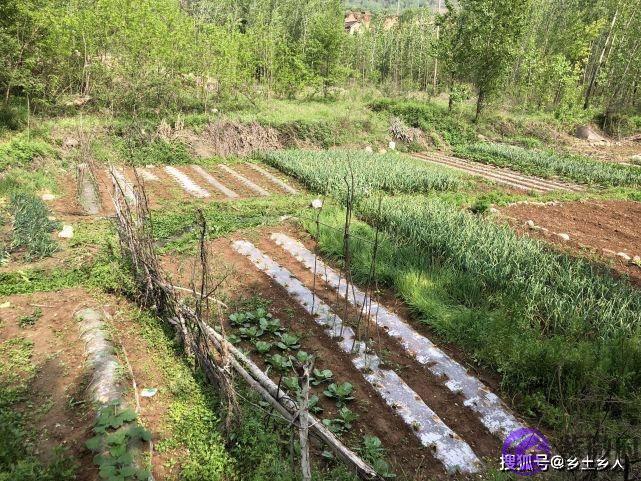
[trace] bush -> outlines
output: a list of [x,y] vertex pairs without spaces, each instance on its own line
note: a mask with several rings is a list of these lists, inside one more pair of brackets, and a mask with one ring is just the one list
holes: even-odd
[[450,145],[455,146],[474,141],[476,137],[475,132],[471,125],[463,120],[452,115],[446,109],[430,103],[408,100],[399,101],[388,99],[381,99],[370,104],[370,108],[377,112],[386,111],[402,119],[412,127],[419,128],[429,135],[436,133]]
[[22,135],[15,137],[7,143],[0,145],[0,171],[15,167],[27,167],[36,159],[54,153],[48,144],[40,140],[31,140]]

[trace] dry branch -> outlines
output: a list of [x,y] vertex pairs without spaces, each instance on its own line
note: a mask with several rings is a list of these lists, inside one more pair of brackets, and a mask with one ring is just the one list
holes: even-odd
[[[192,355],[210,383],[216,385],[228,402],[228,415],[237,407],[232,371],[238,374],[285,419],[298,429],[301,428],[299,406],[255,364],[225,339],[221,324],[222,334],[213,329],[204,319],[211,314],[209,301],[217,286],[209,289],[208,265],[204,242],[206,237],[206,225],[201,214],[200,257],[201,267],[199,289],[193,286],[191,290],[196,294],[196,309],[192,309],[180,301],[175,289],[166,279],[154,249],[151,218],[144,189],[139,182],[135,189],[135,202],[129,204],[121,188],[115,188],[112,196],[116,214],[116,224],[122,256],[129,265],[138,289],[138,302],[143,306],[153,308],[159,315],[173,326],[188,353]],[[348,448],[314,416],[308,414],[305,418],[309,430],[316,438],[326,445],[362,479],[382,481],[375,470]]]

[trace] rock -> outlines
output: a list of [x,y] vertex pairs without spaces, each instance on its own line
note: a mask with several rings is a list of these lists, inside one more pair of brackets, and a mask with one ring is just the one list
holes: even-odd
[[575,137],[592,142],[607,142],[607,140],[599,134],[591,127],[588,125],[578,125],[575,130]]
[[158,391],[157,388],[146,388],[141,390],[140,395],[140,396],[144,398],[148,398],[152,397],[156,395]]
[[627,262],[629,262],[631,259],[631,257],[627,254],[623,252],[618,252],[616,255],[623,260]]
[[565,241],[569,241],[570,239],[570,238],[569,234],[565,233],[558,233],[557,236],[561,239]]
[[391,150],[395,150],[396,148],[396,142],[394,141],[390,141],[388,145],[389,149]]
[[11,307],[11,305],[10,301],[6,301],[6,302],[0,304],[0,309],[5,309]]
[[70,225],[64,225],[62,231],[59,232],[58,235],[59,238],[70,239],[73,237],[73,227]]
[[499,213],[499,210],[498,209],[494,207],[490,207],[489,211],[491,214],[495,214]]
[[319,198],[312,200],[311,205],[311,207],[315,209],[319,209],[322,208],[323,204],[323,203],[322,199],[317,199]]
[[153,164],[147,164],[146,167],[148,169],[152,169],[156,166]]
[[56,221],[56,217],[54,216],[49,216],[47,217],[49,221]]
[[630,158],[631,162],[639,164],[641,164],[641,154],[635,154],[637,155],[632,155]]
[[373,149],[370,145],[366,146],[364,150],[365,150],[365,152],[369,153],[373,153]]
[[68,137],[64,139],[62,146],[64,148],[69,149],[77,147],[79,144],[79,140],[73,137]]
[[605,248],[603,248],[602,251],[603,254],[609,256],[616,256],[616,252],[613,251],[609,249]]
[[50,193],[46,193],[41,196],[41,197],[43,201],[51,201],[55,200],[56,196]]
[[641,256],[637,255],[632,258],[632,263],[640,267],[641,267]]
[[528,228],[533,229],[536,227],[534,222],[533,220],[529,220],[525,222]]

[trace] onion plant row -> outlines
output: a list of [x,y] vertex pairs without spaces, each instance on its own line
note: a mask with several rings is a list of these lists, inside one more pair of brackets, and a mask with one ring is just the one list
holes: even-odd
[[529,321],[538,323],[542,331],[551,335],[596,336],[613,337],[641,332],[641,293],[626,282],[614,278],[594,264],[551,251],[538,241],[518,236],[512,229],[488,222],[481,217],[454,209],[439,200],[429,200],[406,196],[394,198],[386,198],[379,211],[377,202],[365,199],[358,207],[362,215],[403,239],[426,250],[432,256],[439,257],[455,268],[472,274],[488,289],[498,289],[518,293]]
[[391,193],[420,193],[424,192],[452,190],[465,184],[458,173],[436,166],[431,166],[398,153],[376,154],[359,151],[336,150],[322,151],[289,150],[265,154],[265,161],[282,171],[298,179],[314,191],[343,197],[353,176],[354,192],[357,197],[365,196],[379,190]]
[[619,164],[598,161],[575,155],[561,155],[548,151],[526,149],[521,147],[487,142],[482,142],[458,147],[454,150],[460,156],[484,163],[511,168],[522,172],[547,178],[556,177],[580,183],[605,187],[634,187],[641,186],[641,168]]
[[[624,426],[641,416],[641,334],[636,326],[635,315],[639,308],[639,295],[624,284],[596,275],[589,265],[548,251],[536,242],[515,238],[510,232],[496,226],[488,227],[471,215],[460,214],[437,203],[424,205],[407,198],[385,202],[379,216],[378,205],[361,204],[360,210],[373,222],[377,220],[385,230],[379,233],[360,220],[352,223],[350,241],[350,270],[355,282],[393,288],[420,319],[445,339],[463,348],[479,364],[491,367],[501,374],[502,387],[518,397],[524,411],[540,416],[547,425],[561,429],[567,429],[567,414],[573,415],[572,432],[593,434],[593,421],[605,432],[603,411],[610,411],[609,431],[618,436]],[[305,222],[306,229],[316,237],[321,253],[340,262],[344,260],[343,224],[346,213],[341,209],[323,209],[321,223]],[[565,270],[569,272],[557,278],[555,274]],[[372,249],[376,239],[377,250]]]

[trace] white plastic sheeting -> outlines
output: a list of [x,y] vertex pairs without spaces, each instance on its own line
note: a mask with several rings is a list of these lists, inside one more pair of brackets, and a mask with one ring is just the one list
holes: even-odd
[[192,165],[191,168],[196,172],[209,184],[219,191],[224,195],[229,198],[237,198],[240,196],[235,192],[228,188],[216,179],[201,167],[197,165]]
[[210,193],[206,190],[197,184],[187,175],[173,166],[165,166],[165,171],[177,181],[186,192],[195,197],[200,198],[206,198],[210,197]]
[[297,194],[298,192],[297,190],[286,183],[258,165],[252,163],[248,163],[249,166],[264,176],[287,192],[293,194]]
[[448,472],[474,473],[479,470],[481,463],[468,444],[449,428],[401,378],[393,371],[380,368],[380,359],[375,355],[367,352],[365,344],[355,339],[355,333],[349,326],[345,326],[340,318],[332,312],[328,305],[318,298],[287,270],[279,265],[248,241],[234,241],[233,246],[236,251],[245,256],[257,267],[285,289],[315,320],[318,324],[327,328],[325,331],[328,336],[338,339],[338,344],[344,352],[353,355],[352,362],[385,401],[404,421],[414,432],[422,444],[433,449],[435,457],[442,462]]
[[124,172],[120,169],[112,166],[109,170],[114,184],[114,188],[119,189],[123,194],[125,198],[129,203],[134,204],[136,201],[134,190],[132,185],[127,179],[124,174]]
[[[437,376],[447,376],[446,386],[453,392],[462,394],[466,406],[478,414],[483,425],[492,433],[504,439],[514,430],[524,427],[510,412],[503,402],[476,378],[467,373],[466,369],[433,344],[429,339],[417,332],[402,319],[369,297],[355,286],[350,286],[349,302],[360,308],[365,305],[364,312],[376,313],[376,321],[391,336],[398,339],[408,353]],[[282,233],[273,233],[270,238],[299,261],[309,270],[313,272],[315,264],[317,275],[322,277],[331,286],[339,292],[342,297],[346,297],[346,281],[318,258],[301,243]]]
[[92,373],[91,381],[88,388],[92,395],[92,399],[100,405],[106,405],[112,402],[121,400],[122,394],[117,382],[117,378],[120,367],[115,356],[113,347],[108,339],[107,328],[100,313],[93,309],[86,308],[75,313],[82,340],[84,341],[88,364]]
[[148,170],[144,168],[136,168],[136,171],[139,176],[145,181],[159,181],[159,179],[155,174]]
[[248,188],[253,191],[263,196],[270,196],[271,194],[266,190],[256,184],[249,179],[237,172],[232,169],[228,166],[223,164],[219,164],[218,167],[234,177]]

